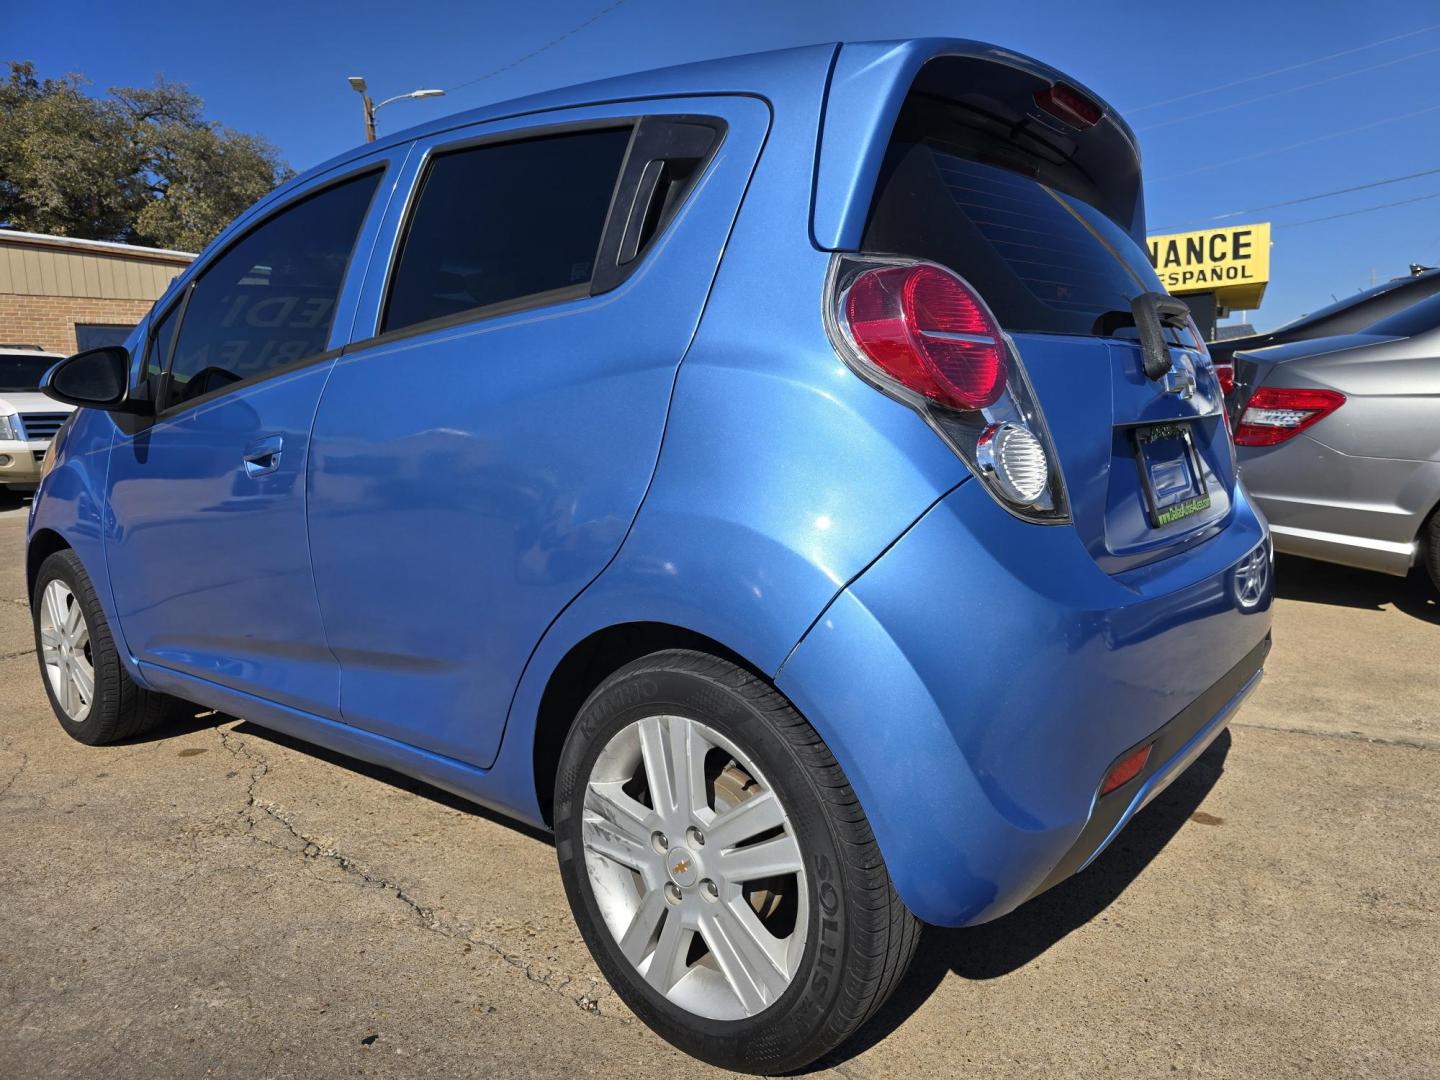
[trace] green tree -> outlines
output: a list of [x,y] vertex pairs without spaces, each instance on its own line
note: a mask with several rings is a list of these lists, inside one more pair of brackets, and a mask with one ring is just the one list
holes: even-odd
[[30,62],[10,62],[8,77],[0,86],[0,224],[30,231],[198,251],[241,211],[293,174],[268,140],[234,131],[203,117],[203,101],[183,85],[158,78],[152,88],[113,88],[106,98],[88,96],[81,75],[41,79]]

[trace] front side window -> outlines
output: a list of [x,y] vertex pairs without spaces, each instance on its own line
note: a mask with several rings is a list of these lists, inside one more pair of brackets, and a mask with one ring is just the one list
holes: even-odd
[[437,155],[425,173],[400,249],[380,332],[384,333],[538,295],[587,286],[593,275],[597,251],[632,128],[627,126],[472,147]]
[[[380,176],[374,171],[327,188],[277,213],[239,240],[204,270],[192,288],[174,352],[165,406],[176,405],[240,381],[257,377],[324,351],[349,258]],[[157,339],[167,331],[162,323]]]

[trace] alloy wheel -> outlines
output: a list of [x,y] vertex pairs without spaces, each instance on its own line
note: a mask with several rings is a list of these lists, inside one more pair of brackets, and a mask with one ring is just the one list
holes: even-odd
[[624,956],[655,991],[689,1012],[712,1019],[735,1020],[758,1014],[785,992],[803,958],[809,919],[804,867],[796,831],[777,793],[747,755],[714,728],[682,716],[663,715],[644,718],[618,731],[597,758],[585,790],[582,835],[587,875],[600,913]]
[[53,695],[68,718],[77,724],[85,721],[90,712],[95,690],[95,677],[89,631],[80,602],[66,583],[58,578],[50,581],[42,593],[39,617],[42,658]]

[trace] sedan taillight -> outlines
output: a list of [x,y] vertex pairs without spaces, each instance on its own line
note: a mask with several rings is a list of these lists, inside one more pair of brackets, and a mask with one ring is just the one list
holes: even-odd
[[1234,442],[1239,446],[1262,447],[1280,444],[1315,424],[1345,403],[1345,396],[1334,390],[1260,387],[1247,403],[1234,434]]
[[1233,391],[1235,383],[1235,371],[1234,364],[1229,361],[1214,361],[1213,368],[1223,394],[1228,396]]

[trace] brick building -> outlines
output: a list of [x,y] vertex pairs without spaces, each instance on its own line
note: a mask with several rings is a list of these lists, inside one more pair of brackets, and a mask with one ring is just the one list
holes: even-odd
[[171,281],[195,257],[188,253],[0,229],[0,343],[36,345],[48,351],[68,354],[79,349],[120,342],[142,318]]

